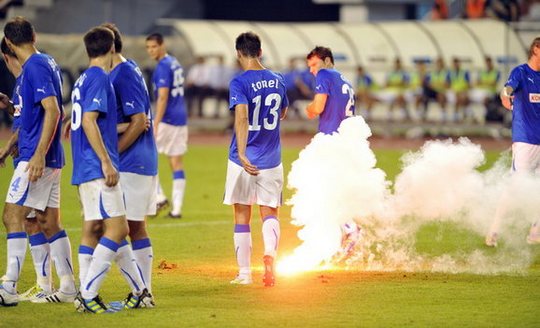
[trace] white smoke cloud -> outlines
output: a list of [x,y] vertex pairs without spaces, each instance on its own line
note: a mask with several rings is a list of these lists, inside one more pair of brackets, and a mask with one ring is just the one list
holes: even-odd
[[[526,271],[532,259],[531,248],[525,242],[528,226],[540,216],[540,204],[536,196],[540,186],[540,178],[526,175],[510,177],[507,165],[508,153],[489,171],[481,173],[477,170],[485,161],[483,150],[464,137],[456,141],[428,141],[419,151],[405,155],[402,159],[403,167],[393,186],[386,178],[386,173],[376,167],[376,158],[369,146],[370,129],[360,116],[344,120],[337,133],[331,135],[317,134],[294,162],[288,177],[288,187],[295,191],[290,201],[293,223],[302,227],[297,236],[304,242],[280,263],[280,268],[293,271],[313,269],[323,262],[328,262],[339,251],[341,243],[341,225],[353,219],[362,227],[362,239],[348,265],[366,270],[389,270],[487,273]],[[458,239],[455,248],[441,254],[433,254],[417,250],[417,232],[428,227],[461,232],[453,237],[466,239],[462,248]],[[502,202],[507,210],[500,228],[502,241],[496,251],[483,246],[483,239],[492,223],[496,208]],[[434,242],[443,237],[434,235]]]

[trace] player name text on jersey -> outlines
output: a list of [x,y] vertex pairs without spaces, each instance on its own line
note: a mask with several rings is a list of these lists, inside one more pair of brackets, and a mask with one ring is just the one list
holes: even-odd
[[279,85],[278,80],[279,79],[275,79],[273,80],[264,80],[258,81],[255,83],[251,83],[251,85],[253,89],[255,92],[262,89],[263,88],[275,88],[277,89]]

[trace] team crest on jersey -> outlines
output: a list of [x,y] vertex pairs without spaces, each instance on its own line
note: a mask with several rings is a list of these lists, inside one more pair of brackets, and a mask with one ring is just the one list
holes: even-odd
[[540,103],[540,93],[529,93],[529,99],[530,103]]

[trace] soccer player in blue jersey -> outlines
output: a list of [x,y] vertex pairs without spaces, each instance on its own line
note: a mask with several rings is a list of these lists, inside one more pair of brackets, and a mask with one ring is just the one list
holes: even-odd
[[[118,149],[116,99],[108,73],[111,68],[114,51],[114,33],[105,27],[95,27],[85,34],[84,41],[89,60],[89,68],[85,70],[75,83],[72,93],[71,139],[73,163],[72,184],[77,185],[84,214],[84,219],[81,248],[93,249],[92,256],[75,303],[79,311],[94,313],[103,313],[109,310],[101,300],[98,292],[112,261],[116,258],[118,249],[128,234],[128,226],[125,216],[125,211],[122,191],[119,185],[119,160]],[[103,234],[96,247],[92,229],[94,220],[102,220],[104,229]]]
[[[121,34],[117,27],[109,23],[101,25],[113,31],[115,38],[115,50],[110,78],[116,94],[118,124],[127,124],[126,129],[119,136],[118,142],[120,158],[120,182],[125,199],[126,213],[133,252],[126,241],[118,251],[117,263],[121,266],[122,273],[129,278],[128,283],[138,277],[139,271],[129,272],[133,255],[143,280],[143,285],[139,285],[139,295],[137,290],[133,290],[125,300],[125,306],[129,308],[144,307],[154,307],[154,302],[151,294],[151,279],[153,252],[146,226],[145,220],[147,215],[154,215],[156,211],[157,165],[157,153],[151,120],[152,118],[149,94],[141,71],[134,61],[125,59],[121,54],[123,46]],[[147,129],[147,120],[151,121]],[[147,291],[143,290],[146,285]]]
[[[532,42],[529,49],[528,61],[514,68],[500,93],[501,102],[505,108],[512,111],[512,170],[513,174],[527,173],[540,174],[540,114],[540,69],[540,37],[536,37]],[[503,196],[495,213],[494,219],[485,241],[487,246],[496,247],[498,242],[499,232],[502,220],[507,211],[509,196],[508,192]],[[537,220],[531,227],[527,240],[528,244],[540,244],[539,222]]]
[[[184,82],[183,69],[177,59],[167,53],[162,34],[155,33],[146,37],[146,48],[150,57],[158,62],[152,77],[153,88],[156,101],[156,108],[153,126],[158,152],[168,156],[173,175],[172,202],[172,209],[168,215],[172,218],[181,218],[181,214],[186,181],[183,165],[183,156],[187,150],[188,133],[186,108],[184,101]],[[163,193],[161,186],[158,181],[158,209],[168,202]]]
[[[306,110],[308,118],[312,119],[319,116],[319,124],[318,131],[326,134],[331,134],[337,131],[339,126],[343,120],[354,115],[355,107],[355,92],[350,82],[346,80],[340,72],[334,69],[334,59],[331,49],[326,47],[317,46],[306,57],[308,66],[311,72],[316,78],[315,96],[312,102],[307,106]],[[350,221],[343,225],[342,228],[344,235],[342,249],[343,256],[348,256],[353,250],[360,236],[360,229],[354,221]]]
[[262,54],[260,38],[251,31],[239,35],[236,40],[237,59],[245,71],[231,81],[229,89],[229,107],[235,114],[234,132],[230,146],[224,199],[223,204],[233,205],[235,225],[234,230],[234,244],[239,271],[239,275],[230,283],[243,285],[252,283],[250,263],[251,253],[251,240],[250,223],[253,204],[258,204],[262,222],[262,230],[264,245],[264,255],[263,259],[265,270],[263,281],[265,286],[273,286],[275,281],[273,264],[276,256],[280,235],[280,228],[278,218],[278,208],[281,204],[283,180],[283,167],[281,162],[280,121],[286,115],[288,104],[285,85],[282,76],[263,67],[260,60]]
[[4,26],[4,33],[7,44],[22,65],[20,96],[20,106],[25,109],[21,112],[18,139],[19,160],[10,184],[3,215],[3,219],[7,232],[7,253],[8,263],[6,273],[7,278],[0,287],[0,305],[9,306],[16,305],[18,300],[16,288],[26,251],[26,241],[27,235],[24,231],[24,221],[33,208],[42,214],[43,218],[39,223],[49,243],[51,256],[60,280],[60,289],[40,300],[44,302],[73,302],[76,291],[74,282],[70,243],[66,233],[60,226],[59,204],[60,200],[60,173],[65,161],[60,139],[60,127],[63,114],[61,106],[62,98],[60,69],[52,57],[39,53],[35,47],[35,34],[32,24],[22,17],[15,17]]
[[[50,248],[46,237],[43,233],[37,221],[36,212],[33,210],[25,220],[25,228],[30,244],[30,251],[34,265],[37,279],[36,284],[25,292],[19,295],[19,301],[26,301],[35,299],[39,295],[47,295],[52,293],[52,284],[50,256]],[[14,102],[10,103],[8,97],[2,97],[3,104],[13,116],[12,134],[5,146],[0,149],[0,166],[4,166],[5,161],[10,154],[13,156],[14,167],[16,168],[19,161],[17,148],[18,132],[20,125],[21,104],[20,97],[22,67],[16,56],[7,45],[4,37],[0,46],[6,66],[16,79],[12,97]]]

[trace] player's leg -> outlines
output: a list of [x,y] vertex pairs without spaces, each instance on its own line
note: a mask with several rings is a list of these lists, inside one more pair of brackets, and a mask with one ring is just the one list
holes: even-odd
[[[540,244],[540,219],[537,218],[532,224],[527,237],[527,243],[532,244]],[[533,170],[536,176],[540,175],[540,146],[534,145],[532,148],[531,160],[532,172]]]
[[51,261],[50,252],[50,247],[47,239],[44,233],[42,232],[36,217],[36,211],[32,211],[26,219],[25,222],[25,230],[28,236],[30,247],[30,251],[32,258],[36,275],[36,284],[19,296],[19,301],[31,300],[42,295],[47,295],[52,293]]
[[233,204],[235,225],[234,228],[234,245],[237,262],[239,268],[239,272],[237,276],[231,283],[236,284],[249,284],[252,282],[251,273],[251,256],[252,242],[250,226],[251,212],[251,205]]
[[172,197],[172,209],[169,215],[172,218],[181,218],[182,209],[186,183],[186,178],[185,173],[183,167],[183,155],[176,155],[174,156],[169,156],[170,164],[173,176]]

